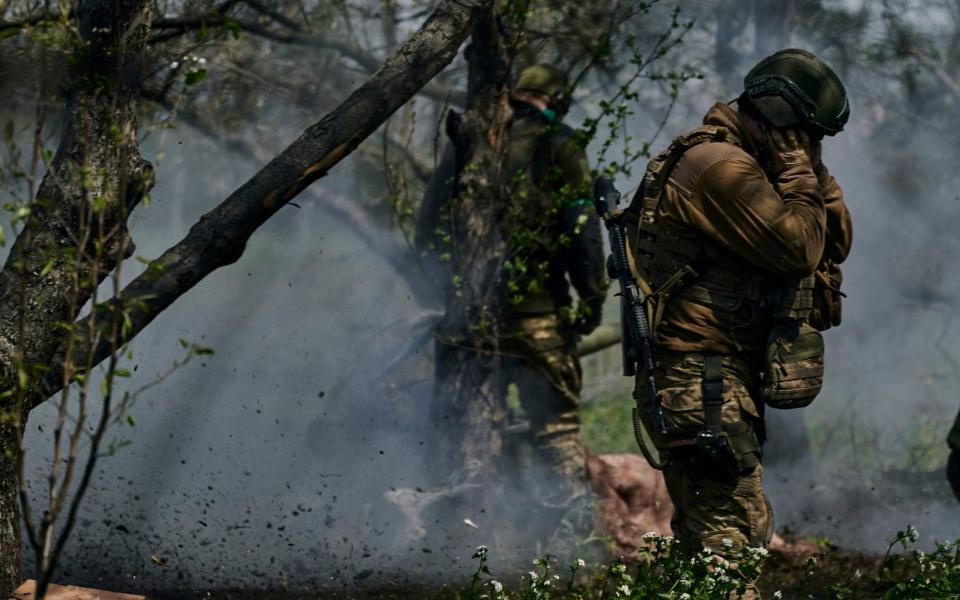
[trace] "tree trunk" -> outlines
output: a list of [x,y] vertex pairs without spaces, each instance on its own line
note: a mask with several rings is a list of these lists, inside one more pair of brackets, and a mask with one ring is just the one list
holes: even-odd
[[[0,372],[5,390],[14,387],[19,369],[32,375],[51,366],[52,356],[66,337],[57,323],[72,323],[94,289],[115,266],[133,251],[126,225],[127,216],[152,184],[152,166],[140,156],[137,144],[137,112],[144,44],[149,31],[151,3],[147,0],[85,0],[77,12],[79,33],[89,49],[72,70],[62,139],[30,209],[30,213],[0,275]],[[0,584],[0,598],[6,598],[20,582],[20,530],[14,494],[17,488],[16,456],[18,445],[17,427],[24,429],[26,417],[0,436],[4,451],[0,463]],[[9,399],[0,408],[10,412]]]
[[0,597],[7,598],[21,583],[21,545],[17,490],[17,474],[15,454],[17,447],[15,429],[8,424],[0,425],[0,446],[4,451],[0,452]]
[[488,478],[493,475],[495,455],[499,445],[492,421],[503,399],[498,383],[497,327],[502,305],[501,271],[506,244],[501,222],[504,207],[502,172],[511,110],[509,104],[509,72],[511,56],[504,43],[494,14],[491,10],[475,26],[472,43],[467,52],[469,73],[467,110],[462,116],[451,112],[446,126],[455,149],[458,167],[456,193],[450,209],[454,240],[453,277],[447,293],[445,315],[437,330],[437,378],[434,394],[434,417],[449,448],[443,454],[452,458],[454,470],[464,466],[466,479]]

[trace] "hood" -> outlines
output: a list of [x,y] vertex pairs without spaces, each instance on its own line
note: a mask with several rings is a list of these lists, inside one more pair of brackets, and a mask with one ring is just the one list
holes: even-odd
[[754,157],[758,157],[758,152],[750,138],[743,129],[736,110],[726,103],[718,102],[707,112],[703,119],[703,125],[719,126],[723,127],[731,131],[736,139],[735,143]]

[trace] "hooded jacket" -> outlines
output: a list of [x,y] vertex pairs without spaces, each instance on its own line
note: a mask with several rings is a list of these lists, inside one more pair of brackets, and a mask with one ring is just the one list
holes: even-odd
[[[735,270],[746,273],[757,270],[773,280],[796,281],[819,271],[825,279],[839,286],[840,274],[838,266],[848,255],[852,239],[852,226],[841,189],[822,162],[812,168],[808,163],[793,165],[772,177],[762,166],[762,150],[753,147],[734,109],[719,102],[707,114],[702,123],[727,129],[728,140],[698,144],[686,151],[669,174],[656,216],[676,237],[695,244],[705,240],[722,249]],[[668,301],[657,331],[657,344],[666,349],[685,352],[734,353],[760,357],[773,322],[757,303],[747,299],[729,310],[705,304],[679,294]]]

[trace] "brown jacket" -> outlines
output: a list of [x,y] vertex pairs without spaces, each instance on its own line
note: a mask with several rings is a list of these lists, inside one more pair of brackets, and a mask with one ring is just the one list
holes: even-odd
[[[773,180],[765,172],[740,125],[736,112],[726,104],[718,103],[705,115],[704,124],[728,128],[737,139],[735,143],[716,142],[697,145],[686,152],[674,168],[667,182],[659,209],[659,219],[681,237],[695,240],[704,236],[731,252],[748,265],[785,280],[798,280],[817,271],[835,270],[835,279],[839,278],[838,264],[846,258],[852,241],[851,219],[843,200],[843,192],[821,162],[814,171],[808,164],[790,167]],[[659,345],[670,350],[747,354],[748,358],[759,357],[771,327],[771,320],[748,301],[733,313],[709,307],[681,297],[674,297],[669,301],[657,332]]]

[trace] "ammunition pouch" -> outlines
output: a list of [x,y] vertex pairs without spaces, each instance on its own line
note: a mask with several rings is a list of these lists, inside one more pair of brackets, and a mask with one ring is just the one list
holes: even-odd
[[789,409],[805,407],[815,399],[822,387],[824,370],[824,344],[822,336],[814,327],[805,323],[801,324],[796,321],[782,321],[775,325],[768,338],[764,373],[759,391],[760,396],[767,406],[778,409]]

